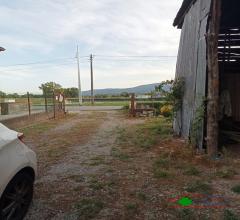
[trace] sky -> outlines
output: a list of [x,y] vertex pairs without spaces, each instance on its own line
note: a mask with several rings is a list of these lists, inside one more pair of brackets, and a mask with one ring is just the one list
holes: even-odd
[[38,87],[44,82],[53,81],[58,83],[65,87],[77,87],[77,70],[76,47],[79,46],[81,78],[82,90],[90,90],[90,72],[89,55],[93,53],[94,88],[125,88],[140,85],[160,82],[164,80],[174,78],[180,31],[172,26],[173,20],[182,2],[181,0],[92,0],[40,0],[36,1],[30,0],[0,0],[0,45],[7,50],[0,53],[0,90],[9,93],[15,92],[22,93],[28,92],[39,93]]

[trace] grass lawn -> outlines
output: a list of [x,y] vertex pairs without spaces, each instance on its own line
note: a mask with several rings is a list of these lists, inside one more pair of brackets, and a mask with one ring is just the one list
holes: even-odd
[[[238,181],[240,165],[240,157],[236,158],[229,151],[221,161],[211,161],[205,155],[201,156],[194,155],[192,147],[181,139],[173,138],[172,129],[172,125],[166,118],[160,117],[159,118],[147,119],[142,123],[118,129],[117,145],[115,147],[113,156],[121,162],[116,164],[115,171],[127,169],[136,174],[124,180],[125,187],[135,186],[135,192],[145,199],[140,202],[140,198],[135,194],[135,199],[129,195],[130,204],[126,203],[127,211],[131,209],[133,218],[142,214],[142,209],[152,210],[151,215],[160,218],[153,208],[161,210],[167,215],[166,219],[239,219],[240,213],[240,196],[239,198],[240,187]],[[191,200],[189,207],[179,204],[177,200],[172,204],[165,198],[180,198],[187,194]],[[210,199],[205,203],[199,202],[199,195],[203,200],[217,194],[221,199],[217,199],[219,208],[214,206],[214,202]],[[179,208],[172,208],[177,205]],[[194,198],[197,194],[198,198]],[[153,202],[154,198],[156,203]]]

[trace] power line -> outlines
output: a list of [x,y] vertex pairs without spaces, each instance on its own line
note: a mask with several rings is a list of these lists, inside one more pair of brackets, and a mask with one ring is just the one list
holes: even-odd
[[[55,67],[62,66],[67,66],[75,64],[74,62],[70,62],[72,63],[58,64],[57,64],[53,66],[54,65],[50,66],[45,66],[37,67],[37,69],[53,68]],[[6,72],[5,73],[9,72],[20,71],[24,71],[33,69],[35,68],[29,67],[27,68],[12,69],[8,69],[1,71],[0,72],[2,73]]]
[[[178,56],[171,56],[159,55],[154,56],[146,55],[94,55],[94,57],[102,57],[106,59],[107,58],[175,58]],[[76,57],[71,57],[67,58],[62,58],[47,60],[43,61],[39,61],[27,63],[20,63],[16,64],[4,65],[1,67],[9,67],[20,66],[37,65],[48,63],[54,63],[58,61],[65,60],[69,60],[76,59]],[[88,56],[79,56],[79,58],[84,58],[86,59],[90,57]]]
[[[27,63],[21,63],[17,64],[5,65],[1,67],[5,67],[20,66],[35,65],[49,63],[55,63],[56,61],[65,60],[71,60],[76,58],[74,57],[70,57],[72,58],[64,58],[54,59],[50,60],[42,61]],[[86,56],[82,56],[84,57],[80,57],[83,58],[87,58]]]
[[[73,64],[76,62],[72,61],[71,62],[57,63],[49,63],[41,64],[44,66],[39,66],[35,67],[37,66],[33,67],[35,66],[30,66],[23,68],[17,68],[17,69],[13,67],[4,68],[3,71],[10,71],[25,70],[37,68],[37,69],[48,68],[54,67],[57,66],[61,66]],[[89,63],[89,61],[80,61],[80,63]]]
[[[96,59],[96,61],[114,61],[119,62],[117,61],[122,62],[150,62],[148,61],[153,62],[162,62],[169,61],[169,60],[151,59],[144,60],[140,59]],[[174,59],[173,61],[175,61]]]
[[99,57],[117,57],[126,58],[124,57],[129,58],[149,58],[147,57],[152,58],[175,58],[178,56],[168,55],[100,55],[98,54],[94,56]]

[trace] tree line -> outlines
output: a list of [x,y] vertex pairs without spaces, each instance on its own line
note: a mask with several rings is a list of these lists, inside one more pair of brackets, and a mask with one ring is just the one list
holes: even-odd
[[[78,88],[73,87],[69,88],[63,88],[60,84],[53,82],[47,82],[40,85],[39,88],[42,92],[42,94],[34,94],[30,93],[29,96],[32,98],[42,98],[45,96],[43,95],[50,96],[53,94],[53,90],[56,93],[62,93],[64,94],[66,98],[78,98]],[[21,94],[15,93],[10,93],[8,94],[2,91],[0,91],[0,98],[27,98],[27,94],[19,95]],[[117,95],[101,94],[102,95],[97,94],[96,93],[95,98],[101,98],[120,97],[129,97],[130,94],[126,92],[124,92],[122,93]]]

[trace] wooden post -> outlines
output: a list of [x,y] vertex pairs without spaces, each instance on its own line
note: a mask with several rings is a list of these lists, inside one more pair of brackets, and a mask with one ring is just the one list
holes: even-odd
[[31,110],[30,97],[29,92],[27,92],[28,106],[29,117],[31,114]]
[[63,110],[64,114],[66,114],[66,110],[65,99],[65,95],[63,95]]
[[45,112],[47,113],[48,112],[47,103],[47,96],[45,88],[43,91],[44,95],[45,105]]
[[136,94],[132,93],[131,98],[131,106],[130,113],[131,111],[131,116],[135,117],[136,116],[135,105],[135,95]]
[[218,38],[220,29],[221,9],[221,0],[212,0],[212,5],[210,17],[209,22],[209,31],[207,39],[207,45],[208,67],[208,93],[207,116],[207,149],[209,157],[216,157],[218,150],[218,144],[219,126],[218,122],[219,98],[219,81],[218,46]]
[[53,90],[53,117],[55,120],[56,116],[56,112],[55,99],[55,93]]

